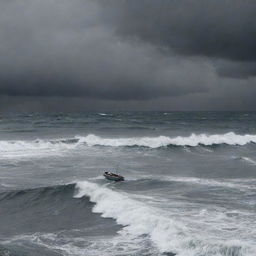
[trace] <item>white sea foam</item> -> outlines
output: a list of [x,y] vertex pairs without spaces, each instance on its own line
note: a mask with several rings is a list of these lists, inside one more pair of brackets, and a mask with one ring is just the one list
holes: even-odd
[[70,144],[54,141],[41,140],[25,141],[18,140],[14,141],[0,141],[0,158],[27,157],[50,155],[54,154],[57,155],[61,153],[61,151],[70,149],[76,147],[76,144]]
[[94,145],[105,146],[119,147],[122,146],[142,146],[146,147],[153,148],[165,147],[170,145],[179,146],[191,146],[206,145],[206,146],[222,144],[233,145],[245,145],[252,142],[256,144],[256,135],[248,135],[250,134],[242,135],[238,135],[232,132],[224,134],[218,134],[214,135],[200,134],[199,135],[193,134],[187,137],[178,136],[178,137],[159,136],[157,137],[141,137],[135,138],[137,137],[127,138],[104,138],[91,134],[85,137],[76,136],[76,138],[90,146],[96,146]]
[[232,156],[231,159],[237,160],[241,160],[248,163],[252,165],[256,165],[256,161],[249,157],[236,156]]
[[[7,245],[18,244],[23,245],[25,240],[25,243],[28,250],[31,243],[32,248],[34,244],[44,247],[59,254],[61,252],[62,255],[69,256],[79,256],[83,255],[90,256],[102,255],[107,256],[133,255],[148,256],[150,250],[150,255],[159,256],[158,252],[156,248],[149,247],[144,238],[139,237],[134,240],[134,237],[124,236],[126,237],[120,236],[91,236],[85,235],[87,236],[70,236],[69,233],[64,231],[65,232],[53,233],[44,233],[38,232],[33,234],[21,235],[17,235],[6,241],[2,242],[2,244]],[[71,230],[71,233],[75,234],[77,230]],[[87,227],[85,230],[89,230]]]
[[[255,180],[251,179],[250,178],[250,183],[254,182],[254,184],[250,184],[249,185],[248,180],[240,179],[208,179],[204,178],[188,177],[167,176],[163,176],[161,180],[166,181],[182,182],[187,183],[197,184],[207,186],[225,187],[248,191],[247,190],[249,189],[255,189],[255,184],[256,186]],[[152,178],[159,179],[159,177],[157,176],[146,176]]]
[[[94,212],[101,213],[103,217],[110,217],[116,219],[117,223],[125,226],[120,233],[124,235],[128,234],[137,237],[143,235],[147,235],[158,248],[160,252],[173,252],[180,256],[196,256],[200,255],[223,256],[253,256],[256,248],[254,244],[249,240],[243,239],[243,234],[238,229],[240,224],[235,222],[226,221],[219,223],[215,215],[212,221],[206,219],[200,220],[204,217],[194,217],[190,215],[182,219],[177,215],[179,219],[171,216],[169,212],[156,208],[145,203],[132,198],[132,195],[121,192],[117,192],[108,188],[100,186],[94,183],[85,181],[83,182],[78,182],[76,186],[78,191],[75,197],[89,196],[91,201],[96,203],[93,209]],[[232,234],[225,230],[225,222],[230,227],[231,224],[237,225],[234,230],[238,230],[236,234]],[[241,234],[239,240],[233,240],[233,235]],[[228,218],[222,214],[220,218]]]
[[0,184],[0,188],[1,186],[9,188],[10,187],[15,187],[15,186],[11,184],[1,183]]
[[[193,134],[187,137],[180,137],[182,136],[174,137],[163,136],[153,137],[142,137],[120,138],[105,138],[91,134],[84,136],[76,136],[73,138],[64,138],[52,140],[43,140],[39,139],[30,141],[14,140],[5,140],[0,141],[0,157],[11,157],[41,155],[58,154],[66,150],[71,150],[81,146],[107,146],[112,147],[135,146],[139,146],[151,148],[156,148],[174,145],[175,146],[189,146],[194,147],[200,145],[206,145],[206,146],[222,144],[233,145],[245,145],[249,143],[256,143],[256,135],[238,135],[232,132],[229,133],[212,135],[202,134],[197,135]],[[253,162],[248,158],[244,158],[244,160]]]
[[248,157],[241,157],[241,159],[253,165],[256,165],[256,161]]

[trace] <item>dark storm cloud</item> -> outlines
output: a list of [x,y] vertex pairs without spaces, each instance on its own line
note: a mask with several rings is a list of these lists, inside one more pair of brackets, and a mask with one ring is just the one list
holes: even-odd
[[256,76],[256,64],[253,62],[232,62],[224,60],[215,60],[216,69],[219,75],[223,77],[227,77],[240,78],[240,79],[254,77]]
[[116,27],[117,31],[124,36],[134,36],[139,38],[165,47],[183,54],[207,56],[243,61],[256,61],[256,0],[160,0],[156,1],[150,0],[137,0],[121,1],[111,0],[109,1],[100,1],[109,12],[105,19],[112,25]]
[[151,45],[146,43],[125,41],[120,39],[114,32],[113,28],[105,25],[98,4],[92,1],[51,1],[23,1],[1,2],[0,29],[1,46],[0,51],[2,57],[0,61],[0,93],[11,95],[45,95],[82,96],[112,99],[145,99],[167,95],[178,95],[207,90],[208,81],[212,71],[208,65],[193,60],[185,60],[172,56],[165,56]]
[[[170,51],[169,54],[174,53],[185,56],[199,56],[213,59],[216,64],[216,59],[220,59],[227,60],[225,65],[221,64],[216,66],[216,70],[220,76],[243,77],[256,76],[256,70],[256,1],[252,0],[163,0],[156,1],[148,0],[134,1],[136,0],[124,1],[119,1],[111,0],[107,2],[99,1],[104,7],[104,14],[108,10],[107,15],[102,14],[108,23],[116,29],[117,33],[123,36],[127,40],[136,38],[153,44],[160,48]],[[230,63],[230,67],[226,64]]]
[[[49,101],[54,109],[56,105],[83,104],[90,107],[94,104],[105,107],[119,108],[135,106],[139,109],[152,109],[153,105],[165,108],[183,105],[185,108],[196,101],[195,107],[204,96],[216,98],[225,91],[218,88],[233,88],[235,92],[234,99],[239,96],[239,92],[246,90],[250,91],[256,80],[250,78],[255,76],[256,51],[255,50],[256,36],[255,1],[237,0],[209,1],[197,0],[143,0],[137,1],[111,0],[107,1],[101,0],[43,0],[9,1],[0,1],[0,95],[19,96],[24,97],[13,101],[19,104],[31,100],[31,106],[38,106],[33,97],[38,97],[44,106],[47,102],[38,96],[54,96]],[[83,103],[75,98],[66,100],[60,97],[85,97],[88,103]],[[8,96],[1,105],[8,104]]]

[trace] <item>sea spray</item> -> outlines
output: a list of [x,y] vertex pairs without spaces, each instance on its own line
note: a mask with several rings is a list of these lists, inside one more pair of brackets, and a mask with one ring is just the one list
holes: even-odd
[[143,235],[147,235],[158,248],[160,252],[171,252],[181,256],[196,256],[200,255],[223,256],[253,256],[254,249],[251,245],[244,242],[234,240],[224,241],[206,239],[201,235],[194,233],[183,223],[169,217],[162,211],[132,198],[127,194],[123,192],[118,192],[97,184],[86,181],[76,183],[77,192],[74,197],[79,198],[85,196],[89,196],[91,202],[96,203],[92,212],[101,213],[104,218],[113,218],[120,224],[124,226],[120,234],[128,234],[137,237]]
[[204,134],[191,134],[190,136],[184,137],[180,136],[176,137],[161,136],[155,137],[144,137],[122,138],[104,138],[91,134],[85,137],[76,136],[76,138],[81,142],[85,143],[89,146],[96,146],[94,145],[103,146],[119,147],[122,146],[140,146],[152,148],[156,148],[170,146],[172,145],[177,146],[189,146],[194,147],[199,145],[203,145],[207,146],[224,144],[231,145],[245,145],[249,143],[256,143],[256,135],[247,135],[249,134],[242,135],[238,135],[232,132],[228,132],[230,133],[210,135]]
[[31,149],[60,148],[72,149],[79,145],[84,144],[88,146],[103,146],[118,147],[133,146],[153,148],[165,147],[173,145],[174,146],[186,146],[195,147],[199,145],[203,145],[207,146],[224,144],[231,145],[245,145],[249,143],[256,143],[256,135],[251,135],[247,134],[243,135],[239,135],[232,132],[228,132],[230,133],[210,135],[206,134],[192,134],[186,137],[179,136],[175,137],[164,136],[150,137],[142,137],[120,138],[105,138],[91,134],[84,136],[76,136],[72,138],[64,138],[44,140],[40,139],[34,140],[0,140],[0,151],[22,150]]
[[[42,157],[50,155],[61,155],[65,152],[79,148],[99,146],[110,147],[142,147],[151,149],[166,148],[166,147],[179,146],[183,147],[189,152],[188,147],[194,147],[202,145],[206,146],[221,145],[227,145],[232,146],[236,145],[243,146],[250,143],[256,143],[256,135],[238,135],[232,132],[229,133],[212,135],[202,134],[192,134],[186,137],[179,136],[177,137],[160,136],[154,137],[142,137],[120,138],[105,138],[91,134],[84,136],[77,136],[69,138],[50,139],[24,140],[4,140],[0,141],[0,158],[12,158],[35,157]],[[243,160],[248,161],[248,158]]]

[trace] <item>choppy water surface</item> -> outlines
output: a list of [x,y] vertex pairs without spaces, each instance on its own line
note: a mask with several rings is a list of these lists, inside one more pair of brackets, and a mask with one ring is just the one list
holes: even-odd
[[[120,113],[45,114],[0,115],[0,255],[30,256],[63,255],[116,255],[149,255],[153,256],[168,255],[191,256],[256,256],[256,113],[252,112],[124,112]],[[106,170],[115,170],[125,176],[125,182],[110,182],[103,179],[102,174]]]

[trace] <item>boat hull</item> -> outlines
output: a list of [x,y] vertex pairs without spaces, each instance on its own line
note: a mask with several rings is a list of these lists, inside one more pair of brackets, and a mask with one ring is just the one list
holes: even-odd
[[115,181],[124,181],[124,177],[120,176],[114,177],[116,176],[106,175],[104,173],[104,177],[108,180]]

